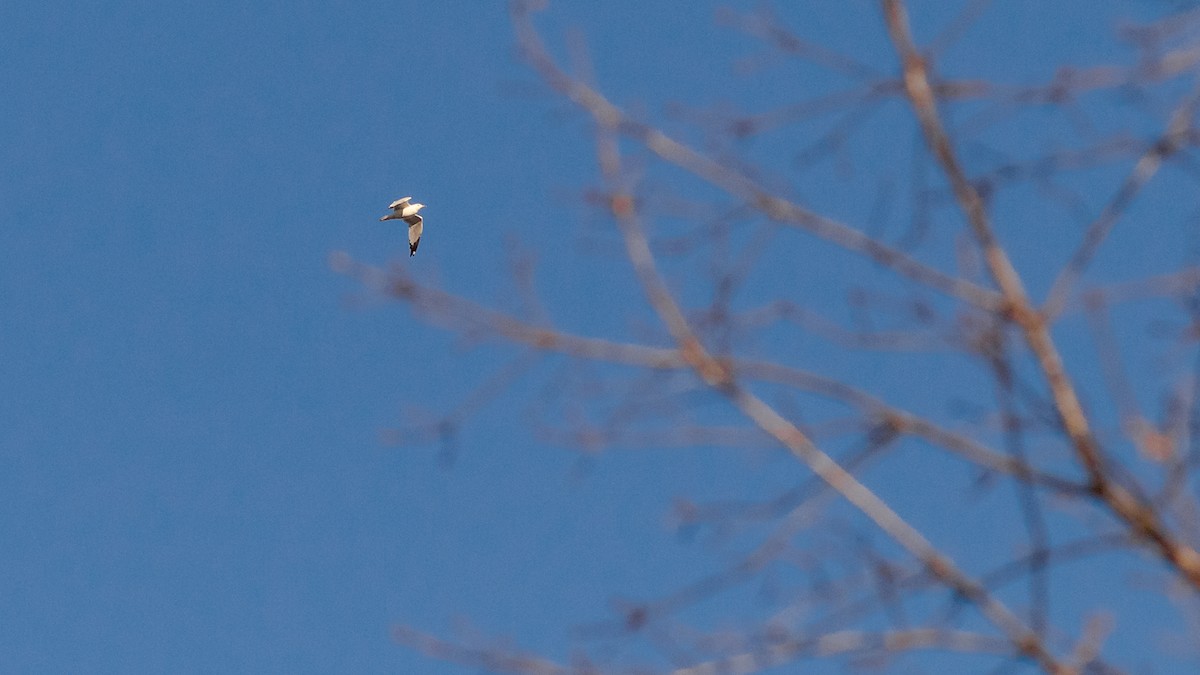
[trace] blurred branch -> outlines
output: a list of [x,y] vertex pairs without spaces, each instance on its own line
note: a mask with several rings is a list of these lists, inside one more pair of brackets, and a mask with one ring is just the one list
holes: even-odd
[[[347,253],[333,255],[332,265],[338,271],[358,278],[365,284],[412,305],[437,325],[478,337],[499,338],[546,352],[554,352],[577,358],[658,370],[692,370],[680,349],[649,346],[581,336],[555,329],[530,325],[513,316],[483,306],[462,297],[416,282],[401,268],[392,269],[389,273],[354,261]],[[1083,494],[1086,486],[1035,468],[987,447],[972,437],[945,429],[928,419],[895,407],[840,381],[768,361],[729,358],[724,361],[727,367],[740,377],[785,385],[843,403],[887,424],[897,433],[913,435],[986,469],[1014,476],[1065,494]]]
[[[523,653],[507,644],[396,628],[396,640],[429,655],[484,670],[515,673],[647,673],[664,668],[623,665],[636,642],[679,675],[760,672],[805,658],[844,655],[849,665],[880,666],[912,651],[976,653],[1005,670],[1031,665],[1052,674],[1116,672],[1100,655],[1115,622],[1091,607],[1114,594],[1107,584],[1145,559],[1156,564],[1166,602],[1200,591],[1200,509],[1194,497],[1200,356],[1200,270],[1192,259],[1170,272],[1096,285],[1086,273],[1130,205],[1170,186],[1167,168],[1192,169],[1200,86],[1172,81],[1169,105],[1150,100],[1142,85],[1192,75],[1200,63],[1200,12],[1189,29],[1167,22],[1126,31],[1138,54],[1134,66],[1064,67],[1034,86],[937,76],[935,60],[987,10],[991,0],[964,0],[923,49],[913,40],[903,0],[880,0],[886,31],[902,69],[883,73],[856,50],[838,50],[793,33],[769,6],[717,19],[764,42],[770,52],[829,72],[835,91],[785,88],[757,115],[721,99],[695,112],[681,104],[668,108],[669,133],[613,102],[596,82],[581,33],[569,34],[567,68],[551,54],[533,21],[543,2],[516,0],[511,9],[518,48],[546,87],[587,116],[602,183],[580,191],[582,204],[618,233],[630,269],[651,313],[601,282],[588,303],[610,292],[634,320],[630,338],[591,337],[559,326],[538,294],[532,254],[513,256],[516,297],[490,305],[432,286],[398,265],[383,270],[335,253],[332,267],[411,307],[415,317],[457,335],[456,345],[490,342],[518,348],[446,413],[397,432],[398,441],[452,444],[455,430],[541,365],[554,369],[522,415],[530,437],[595,453],[616,448],[742,450],[749,458],[793,458],[796,466],[740,494],[674,498],[674,531],[721,558],[639,601],[613,600],[617,617],[578,628],[570,635],[591,642],[567,663]],[[770,157],[798,174],[825,162],[849,168],[862,152],[912,154],[859,186],[853,169],[838,173],[871,212],[859,229],[770,188],[769,165],[751,161],[756,134],[802,123]],[[1012,197],[1062,209],[1087,227],[1049,272],[1050,290],[1039,308],[1013,261],[1042,240],[1006,242]],[[848,283],[841,297],[786,285],[764,274],[787,228],[804,231],[870,263],[818,280]],[[1046,106],[1087,142],[1064,149],[1053,132],[1008,146],[981,132]],[[1132,108],[1156,119],[1149,143],[1097,115],[1121,107],[1083,105],[1091,91],[1136,99]],[[1168,320],[1148,326],[1168,357],[1131,350],[1118,322],[1148,305],[1168,308]],[[884,128],[894,148],[871,137],[893,100],[915,115],[919,135]],[[1108,576],[1071,596],[1060,579],[1067,564],[1101,568]],[[759,613],[750,627],[705,628],[714,606],[722,622],[742,623],[728,603],[752,598]],[[1129,162],[1116,191],[1079,184]],[[786,257],[788,276],[830,247],[807,247]],[[1157,407],[1139,386],[1167,381]],[[947,214],[963,233],[941,238]],[[958,475],[943,456],[965,461],[969,471]],[[884,234],[895,221],[909,229],[898,238]],[[1133,266],[1110,269],[1108,278],[1127,278]],[[1099,363],[1073,355],[1082,342]],[[1094,339],[1090,345],[1069,332],[1080,327]]]
[[1027,345],[1036,357],[1048,384],[1061,420],[1096,495],[1122,520],[1156,549],[1166,562],[1175,567],[1193,587],[1200,590],[1200,553],[1180,540],[1165,527],[1156,511],[1117,481],[1091,431],[1089,422],[1051,336],[1046,318],[1033,308],[1018,274],[994,234],[984,203],[962,167],[939,117],[935,98],[929,83],[927,65],[913,43],[903,2],[899,0],[881,0],[890,35],[903,64],[906,88],[929,147],[946,174],[967,220],[981,248],[991,274],[1003,293],[1007,315],[1024,333]]
[[504,648],[491,645],[472,647],[441,639],[433,635],[405,626],[395,626],[391,632],[394,640],[431,657],[493,672],[526,675],[599,675],[602,670],[588,666],[566,667],[536,655],[517,653]]
[[1196,88],[1174,111],[1165,133],[1151,145],[1136,163],[1130,174],[1096,220],[1090,224],[1077,250],[1055,280],[1041,309],[1041,313],[1049,322],[1061,312],[1076,281],[1086,268],[1116,222],[1126,210],[1140,190],[1152,179],[1164,162],[1190,140],[1194,131],[1192,122],[1200,96],[1200,88]]
[[760,672],[795,660],[804,656],[817,656],[826,657],[852,653],[867,653],[882,655],[892,652],[907,652],[917,650],[932,650],[958,652],[1004,654],[1007,650],[1006,642],[982,634],[936,628],[915,628],[878,633],[846,630],[810,637],[803,636],[780,638],[752,651],[671,671],[672,675],[743,675]]
[[[915,628],[907,630],[874,633],[865,631],[841,631],[812,636],[794,636],[780,637],[753,651],[671,670],[671,675],[746,675],[759,672],[808,656],[834,656],[843,654],[905,652],[916,650],[928,650],[1004,654],[1006,646],[1004,641],[976,633],[934,628]],[[646,672],[638,668],[611,669],[584,662],[567,667],[541,657],[488,645],[474,647],[447,640],[404,626],[393,628],[393,639],[429,656],[492,672],[522,675],[592,675]]]
[[604,127],[634,138],[664,160],[689,172],[753,206],[771,219],[800,228],[855,253],[866,256],[883,266],[924,285],[986,309],[994,309],[1000,306],[1000,297],[993,291],[943,273],[853,228],[810,211],[788,200],[773,194],[753,180],[669,137],[660,131],[631,119],[593,88],[563,72],[549,55],[531,22],[525,3],[516,2],[513,14],[519,45],[525,57],[549,85],[587,111]]
[[584,104],[595,118],[599,161],[601,169],[613,191],[611,209],[626,243],[627,253],[649,302],[677,342],[681,354],[702,380],[727,398],[750,419],[776,439],[897,543],[925,565],[931,573],[979,608],[982,614],[1007,636],[1017,651],[1035,660],[1050,673],[1063,672],[1063,668],[1037,635],[984,587],[961,570],[883,500],[809,440],[807,436],[770,406],[739,384],[727,364],[713,357],[700,342],[662,278],[634,207],[634,202],[622,184],[625,179],[615,138],[621,120],[603,106],[595,107]]

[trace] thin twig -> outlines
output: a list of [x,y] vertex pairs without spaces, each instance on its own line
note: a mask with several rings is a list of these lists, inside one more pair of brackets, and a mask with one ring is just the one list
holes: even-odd
[[1078,460],[1086,472],[1093,492],[1133,531],[1145,540],[1196,589],[1200,589],[1200,554],[1169,531],[1156,510],[1116,480],[1093,434],[1074,385],[1068,375],[1044,317],[1033,308],[1019,276],[995,235],[983,201],[962,167],[941,121],[929,80],[927,65],[915,47],[902,0],[881,0],[889,33],[902,62],[908,95],[929,147],[949,180],[962,210],[982,250],[986,264],[1005,298],[1007,314],[1021,330],[1048,384],[1058,414]]
[[654,128],[634,120],[592,87],[562,71],[549,55],[528,16],[518,4],[514,17],[519,44],[526,58],[549,85],[584,109],[607,128],[633,138],[664,160],[683,169],[741,199],[773,220],[800,228],[855,253],[866,256],[883,266],[926,286],[986,309],[998,309],[1001,299],[995,291],[947,274],[915,259],[903,252],[840,222],[817,214],[773,193],[751,178],[698,152]]
[[615,137],[621,120],[598,109],[595,115],[598,158],[613,195],[611,209],[626,243],[626,251],[649,302],[676,342],[682,355],[704,382],[730,400],[734,406],[777,440],[898,544],[925,565],[930,573],[977,607],[984,616],[1004,634],[1017,652],[1034,660],[1050,673],[1063,673],[1063,668],[1038,635],[1027,626],[1006,606],[977,581],[971,578],[871,490],[810,441],[803,432],[739,383],[728,365],[713,357],[698,339],[660,274],[630,194],[622,183],[625,178]]
[[1165,161],[1179,150],[1187,141],[1192,128],[1192,118],[1200,101],[1200,86],[1181,102],[1172,114],[1166,132],[1150,146],[1135,164],[1129,175],[1098,217],[1088,227],[1078,248],[1052,285],[1040,312],[1050,321],[1061,313],[1073,287],[1095,255],[1101,245],[1118,220],[1144,186],[1153,178]]
[[[352,275],[379,291],[410,303],[433,322],[450,329],[485,337],[498,337],[514,343],[582,359],[657,370],[691,370],[680,349],[637,344],[583,336],[528,323],[512,315],[487,308],[463,297],[422,284],[397,268],[389,274],[355,261],[345,254],[336,254],[334,262],[335,269]],[[848,405],[875,419],[884,421],[900,433],[919,438],[990,471],[995,471],[1037,484],[1063,495],[1082,495],[1088,492],[1087,486],[1019,462],[969,436],[945,428],[924,417],[891,405],[841,381],[769,361],[729,358],[725,362],[739,377],[788,386]]]

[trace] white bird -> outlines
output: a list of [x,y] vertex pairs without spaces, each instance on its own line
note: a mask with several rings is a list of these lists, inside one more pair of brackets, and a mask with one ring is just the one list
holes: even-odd
[[417,212],[423,208],[424,204],[410,204],[411,197],[405,197],[392,202],[389,206],[392,212],[382,217],[381,221],[396,219],[402,220],[408,224],[408,234],[410,246],[410,257],[415,255],[423,230],[423,219]]

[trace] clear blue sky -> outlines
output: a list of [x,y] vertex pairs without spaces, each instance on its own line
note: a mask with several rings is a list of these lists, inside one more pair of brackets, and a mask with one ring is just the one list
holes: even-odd
[[[605,618],[613,596],[645,597],[716,562],[668,533],[663,518],[673,496],[731,497],[778,483],[779,459],[734,473],[746,460],[715,453],[617,455],[580,463],[575,453],[534,443],[522,429],[520,401],[489,407],[465,428],[454,467],[440,469],[435,450],[387,447],[380,431],[455,404],[500,361],[494,351],[467,350],[396,306],[376,302],[328,267],[329,252],[342,249],[367,262],[405,264],[413,274],[484,302],[504,302],[507,236],[540,253],[545,300],[567,325],[588,331],[591,282],[612,274],[613,257],[580,254],[584,214],[572,196],[596,176],[586,127],[518,62],[503,2],[44,2],[0,4],[0,537],[0,672],[466,672],[416,655],[390,642],[389,627],[399,622],[446,633],[463,616],[483,631],[561,656],[569,624]],[[728,100],[732,61],[762,48],[713,22],[717,1],[620,0],[556,4],[543,24],[555,39],[576,28],[589,38],[598,81],[618,100],[657,113],[671,100],[706,106]],[[955,70],[1044,82],[1053,63],[1100,63],[1113,57],[1113,20],[1151,16],[1153,2],[1002,2],[975,31],[980,52],[963,49]],[[813,3],[777,3],[793,28],[837,47],[864,42],[862,58],[889,68],[872,2],[834,18]],[[405,194],[426,204],[426,240],[410,260],[400,230],[377,221],[388,201]],[[737,104],[748,110],[771,96],[759,81]],[[917,32],[935,30],[940,17],[917,11]],[[994,57],[1010,37],[1004,64]]]

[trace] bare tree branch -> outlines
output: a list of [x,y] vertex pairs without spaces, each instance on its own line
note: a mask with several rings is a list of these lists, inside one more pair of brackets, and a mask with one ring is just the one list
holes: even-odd
[[677,342],[681,355],[708,385],[731,400],[738,409],[797,456],[814,472],[937,576],[978,607],[989,620],[1006,634],[1018,651],[1034,659],[1049,672],[1062,672],[1063,668],[1037,635],[980,584],[966,574],[873,492],[812,443],[807,436],[768,405],[740,385],[728,365],[710,355],[696,335],[661,277],[636,212],[632,196],[623,191],[621,183],[625,178],[615,137],[620,121],[603,108],[590,108],[597,125],[598,154],[602,169],[613,191],[612,212],[625,239],[627,252],[649,302]]
[[[531,440],[582,450],[581,466],[601,461],[649,461],[644,452],[666,449],[772,473],[769,489],[662,496],[677,537],[717,560],[635,598],[615,595],[599,619],[567,628],[571,658],[549,658],[472,634],[444,638],[410,628],[396,628],[396,641],[432,657],[496,673],[752,673],[831,656],[863,669],[971,653],[1000,673],[1030,667],[1055,675],[1115,672],[1108,636],[1143,629],[1125,619],[1123,588],[1149,580],[1156,602],[1190,611],[1200,594],[1200,507],[1194,486],[1200,465],[1200,239],[1191,234],[1191,253],[1151,269],[1122,265],[1090,273],[1117,224],[1137,217],[1131,205],[1179,195],[1178,180],[1199,182],[1196,69],[1200,66],[1200,13],[1124,30],[1130,65],[1063,66],[1032,83],[939,75],[938,58],[978,25],[991,0],[961,0],[923,48],[912,35],[903,0],[880,0],[884,27],[899,70],[793,31],[772,7],[719,14],[717,22],[758,46],[751,65],[782,65],[827,73],[818,86],[772,90],[772,96],[668,105],[664,124],[609,96],[597,81],[581,32],[570,33],[562,62],[553,55],[533,19],[545,2],[514,0],[512,14],[520,56],[551,92],[587,120],[600,182],[571,192],[590,213],[586,240],[609,257],[620,244],[622,260],[604,272],[631,275],[646,302],[604,283],[587,302],[619,301],[631,320],[628,330],[558,325],[552,295],[541,300],[531,251],[509,261],[515,294],[495,302],[445,290],[413,275],[408,266],[376,267],[337,252],[330,264],[371,291],[406,304],[417,319],[450,332],[452,345],[501,352],[461,400],[391,432],[398,444],[438,445],[452,458],[458,431],[488,406],[514,406],[507,393],[521,390],[529,407],[515,410]],[[809,176],[829,166],[866,213],[861,224],[821,212],[822,195],[802,203],[777,186],[788,172]],[[1039,215],[1048,206],[1085,226],[1061,252],[1021,238],[1009,209],[1015,195]],[[829,250],[868,262],[844,273],[820,259],[821,277],[796,289],[769,276],[784,250],[789,277]],[[1044,107],[1057,117],[1045,138],[1009,143],[1004,134]],[[879,151],[907,158],[864,170],[859,158]],[[834,245],[791,249],[794,229]],[[1113,110],[1132,111],[1133,124],[1109,124]],[[1025,289],[1051,285],[1040,307]],[[771,160],[758,162],[755,145],[772,144]],[[748,618],[730,607],[749,598],[755,603]]]
[[549,85],[585,109],[605,127],[634,138],[664,160],[688,171],[739,198],[774,220],[801,228],[848,250],[868,257],[900,274],[934,289],[962,299],[983,308],[994,309],[1001,304],[995,292],[943,273],[851,227],[812,212],[770,192],[751,179],[697,152],[657,130],[631,119],[599,93],[561,70],[549,56],[521,4],[517,2],[514,17],[519,44],[527,59]]
[[1022,329],[1029,347],[1036,357],[1049,386],[1059,416],[1091,483],[1091,489],[1129,526],[1158,550],[1163,559],[1184,574],[1192,586],[1200,590],[1200,553],[1167,530],[1157,513],[1128,489],[1116,481],[1091,431],[1089,422],[1051,336],[1046,319],[1032,307],[1019,276],[994,234],[982,198],[967,178],[939,117],[925,62],[915,49],[902,0],[881,0],[890,34],[903,63],[907,91],[930,148],[948,177],[967,220],[982,250],[992,275],[1004,295],[1009,316]]

